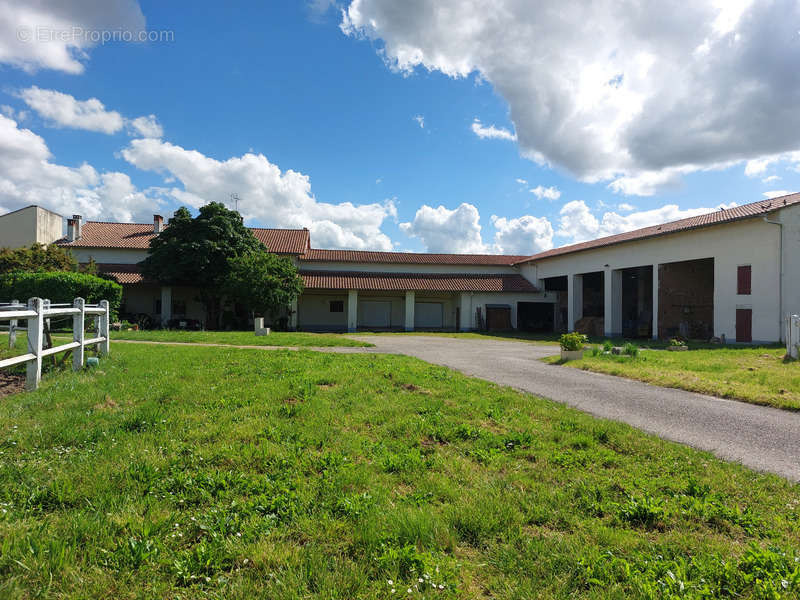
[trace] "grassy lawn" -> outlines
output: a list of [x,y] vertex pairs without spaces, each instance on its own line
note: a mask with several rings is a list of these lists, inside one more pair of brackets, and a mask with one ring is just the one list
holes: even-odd
[[781,479],[722,462],[707,454],[648,436],[625,425],[598,420],[562,406],[407,357],[195,347],[115,346],[94,372],[50,374],[37,392],[6,397],[0,405],[0,598],[463,598],[798,597],[800,588],[800,488]]
[[448,332],[432,331],[428,332],[424,331],[404,332],[393,331],[391,332],[359,332],[353,335],[363,336],[376,335],[430,336],[467,339],[517,341],[532,343],[552,345],[558,345],[560,334],[543,334],[520,332],[516,331],[508,332],[494,332],[490,333],[474,332]]
[[[567,366],[640,380],[663,386],[677,388],[791,410],[800,410],[800,362],[784,362],[785,348],[768,347],[724,348],[718,346],[713,349],[694,349],[684,352],[673,352],[644,350],[636,357],[605,355],[592,356],[592,352],[585,352],[582,360],[567,362]],[[559,361],[558,357],[545,359],[550,363]]]
[[168,330],[148,330],[144,331],[118,331],[112,332],[112,339],[194,343],[210,343],[234,345],[293,346],[306,347],[324,347],[339,346],[358,347],[371,346],[371,344],[351,339],[340,334],[326,334],[302,332],[273,332],[268,336],[256,337],[252,331],[190,331]]

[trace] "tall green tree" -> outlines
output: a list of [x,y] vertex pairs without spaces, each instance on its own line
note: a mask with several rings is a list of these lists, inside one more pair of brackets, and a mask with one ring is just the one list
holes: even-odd
[[266,252],[266,247],[244,226],[242,217],[238,212],[227,209],[222,203],[213,202],[200,208],[198,215],[194,219],[184,206],[177,210],[162,233],[151,240],[148,255],[140,264],[144,276],[165,285],[179,285],[190,286],[199,290],[199,300],[205,307],[207,327],[218,328],[221,302],[230,271],[231,260],[248,253],[257,251]]
[[18,271],[33,272],[58,271],[76,271],[77,263],[69,250],[53,244],[47,246],[35,243],[29,247],[11,249],[7,248],[0,248],[0,274]]
[[255,251],[242,255],[231,260],[228,281],[225,287],[226,296],[245,306],[254,313],[273,318],[278,317],[283,309],[299,296],[303,289],[303,283],[295,266],[289,258],[261,251]]

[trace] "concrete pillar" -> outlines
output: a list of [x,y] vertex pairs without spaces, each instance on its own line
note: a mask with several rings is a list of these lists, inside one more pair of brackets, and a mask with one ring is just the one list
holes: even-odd
[[297,331],[299,322],[298,303],[298,299],[296,298],[290,303],[289,312],[289,321],[288,326],[290,331]]
[[568,275],[568,316],[567,329],[571,332],[575,330],[575,323],[583,317],[583,284],[582,275],[575,274],[573,275]]
[[358,290],[348,290],[347,324],[348,332],[355,332],[357,329],[358,294]]
[[652,294],[653,298],[652,305],[653,310],[652,321],[652,339],[659,339],[659,329],[658,331],[659,324],[658,320],[659,306],[659,266],[657,263],[652,266]]
[[414,331],[415,307],[415,292],[408,290],[405,295],[405,331]]
[[472,321],[473,317],[472,296],[469,292],[463,292],[459,294],[460,323],[456,324],[460,331],[469,331],[473,329]]
[[172,288],[169,286],[161,286],[161,321],[163,326],[166,327],[169,321],[172,317],[171,313],[172,305]]
[[622,335],[622,271],[606,268],[604,275],[604,335],[607,337],[618,337]]

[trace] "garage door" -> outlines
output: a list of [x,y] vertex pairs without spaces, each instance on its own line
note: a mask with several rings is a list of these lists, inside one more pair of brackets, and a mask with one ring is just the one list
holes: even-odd
[[365,327],[388,328],[391,324],[391,301],[364,301],[360,303],[358,319],[358,323],[360,327]]
[[415,317],[414,322],[415,328],[443,328],[443,303],[421,302],[415,304]]

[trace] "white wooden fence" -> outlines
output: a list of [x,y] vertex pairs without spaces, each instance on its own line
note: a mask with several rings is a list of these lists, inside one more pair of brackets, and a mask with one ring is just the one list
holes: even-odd
[[787,327],[785,336],[787,345],[787,354],[793,358],[796,359],[800,358],[800,316],[796,315],[790,315],[786,320]]
[[[14,346],[19,319],[27,321],[28,353],[0,361],[0,369],[27,362],[26,381],[26,389],[31,390],[36,389],[41,379],[42,358],[69,350],[73,350],[73,371],[83,369],[86,346],[97,345],[100,355],[109,354],[110,343],[109,332],[109,304],[105,299],[96,305],[87,305],[83,298],[76,298],[72,304],[51,304],[49,300],[38,298],[30,298],[26,306],[13,300],[10,304],[0,305],[0,322],[9,321],[9,348]],[[72,316],[73,326],[73,341],[44,349],[45,322],[49,323],[52,317]],[[96,337],[85,338],[85,326],[87,316],[94,319]]]

